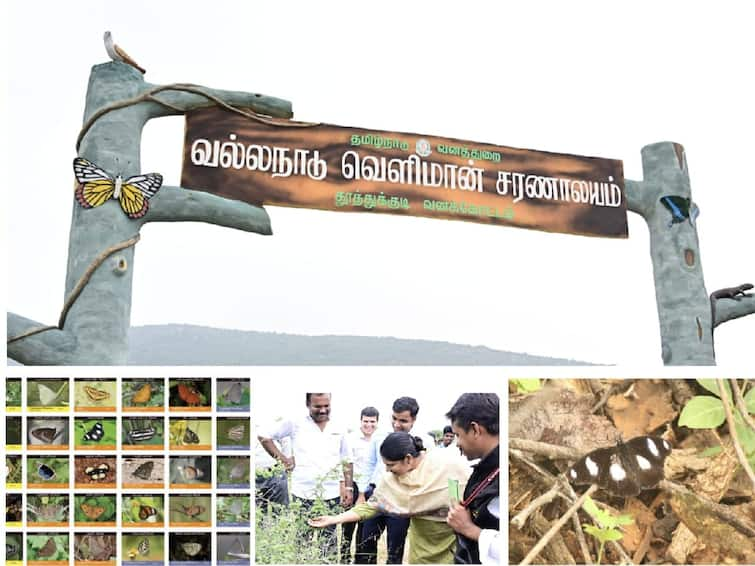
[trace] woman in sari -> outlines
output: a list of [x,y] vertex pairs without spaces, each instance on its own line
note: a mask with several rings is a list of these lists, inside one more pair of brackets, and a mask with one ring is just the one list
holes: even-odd
[[380,448],[380,453],[386,468],[386,472],[369,500],[338,515],[321,516],[309,521],[310,526],[321,528],[337,524],[365,520],[382,513],[410,517],[409,542],[409,564],[452,563],[455,543],[455,533],[446,522],[450,501],[449,480],[455,480],[459,485],[459,493],[463,493],[464,487],[470,474],[469,466],[456,451],[436,450],[426,452],[421,439],[404,432],[394,432],[386,437]]

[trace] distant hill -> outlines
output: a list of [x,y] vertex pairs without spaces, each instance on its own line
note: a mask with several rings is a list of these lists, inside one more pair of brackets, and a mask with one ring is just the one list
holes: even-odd
[[327,336],[308,336],[265,332],[230,330],[190,325],[172,324],[137,327],[130,329],[129,365],[386,365],[480,366],[489,365],[511,366],[534,365],[587,365],[582,362],[495,350],[481,346],[470,346],[438,341],[400,339],[389,337]]

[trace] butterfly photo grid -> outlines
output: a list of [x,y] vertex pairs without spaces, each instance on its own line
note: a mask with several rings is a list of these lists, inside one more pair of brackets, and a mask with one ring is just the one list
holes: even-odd
[[[102,566],[133,563],[137,566],[209,566],[230,560],[235,564],[250,564],[252,499],[250,438],[256,439],[250,414],[252,393],[251,378],[186,377],[177,372],[157,377],[85,377],[9,376],[4,378],[4,419],[6,564],[41,566]],[[234,423],[225,422],[222,436],[216,439],[217,421],[231,415]],[[174,404],[169,395],[171,383],[176,394]],[[216,553],[227,551],[236,555],[229,558]]]

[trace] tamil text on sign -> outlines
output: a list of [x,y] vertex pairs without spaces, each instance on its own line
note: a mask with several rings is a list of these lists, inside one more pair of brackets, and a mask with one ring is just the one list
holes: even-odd
[[528,150],[428,136],[286,121],[258,120],[214,107],[190,113],[187,118],[181,186],[255,204],[347,211],[361,211],[479,222],[556,232],[609,237],[627,237],[627,224],[622,161]]

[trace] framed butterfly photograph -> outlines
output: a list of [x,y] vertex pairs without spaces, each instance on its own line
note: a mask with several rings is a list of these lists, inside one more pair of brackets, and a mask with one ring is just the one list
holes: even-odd
[[26,425],[27,429],[27,450],[32,451],[67,451],[69,448],[70,436],[70,425],[68,417],[27,417]]
[[74,534],[73,549],[74,565],[87,566],[114,566],[117,561],[117,534],[112,532],[78,532]]
[[189,456],[169,455],[169,489],[208,489],[212,488],[212,457],[208,455],[196,456]]
[[169,431],[169,446],[171,450],[204,451],[212,450],[212,419],[209,417],[170,417]]
[[27,566],[69,566],[70,548],[69,550],[70,538],[69,533],[65,532],[28,532],[26,535],[26,542]]
[[123,451],[160,451],[164,450],[165,444],[165,417],[150,416],[125,416],[121,417],[121,445]]
[[14,413],[21,412],[22,408],[22,378],[6,378],[5,383],[6,383],[5,398],[5,407],[6,413]]
[[22,450],[23,437],[22,434],[22,421],[23,417],[19,416],[5,416],[5,444],[6,450],[10,452]]
[[163,413],[165,409],[166,398],[165,391],[165,378],[123,378],[121,381],[121,391],[122,411],[125,413],[129,412],[142,413]]
[[184,533],[180,532],[169,532],[169,547],[168,566],[211,566],[212,556],[211,533],[207,532]]
[[163,456],[125,456],[121,458],[122,468],[121,474],[122,482],[123,489],[164,489],[166,476],[165,459]]
[[27,513],[27,526],[31,528],[44,527],[53,527],[68,528],[70,525],[70,502],[68,494],[43,494],[29,493],[27,497],[26,509]]
[[116,411],[117,395],[117,380],[113,378],[74,378],[74,408],[75,412],[86,412],[107,413]]
[[100,455],[95,456],[83,455],[77,455],[74,457],[75,479],[75,489],[81,489],[96,490],[113,489],[117,489],[117,471],[116,456]]
[[26,475],[27,487],[31,489],[68,489],[70,485],[70,457],[61,455],[28,455],[26,462]]
[[210,412],[212,409],[212,378],[169,378],[169,410],[172,412]]
[[218,493],[216,501],[216,522],[218,527],[249,527],[251,516],[251,499],[249,494],[235,493]]
[[118,437],[116,417],[77,417],[74,418],[74,446],[76,450],[87,451],[109,451],[116,450]]
[[213,511],[212,498],[210,494],[194,495],[181,495],[171,494],[169,497],[169,527],[211,527]]
[[217,378],[216,403],[218,412],[249,412],[251,404],[251,382],[250,378]]
[[250,450],[251,428],[251,421],[249,417],[217,417],[216,426],[216,436],[217,446],[219,450]]
[[5,523],[6,527],[23,527],[24,505],[24,495],[21,493],[5,493]]
[[6,532],[5,537],[6,550],[5,559],[6,566],[23,566],[24,554],[24,532]]
[[135,565],[136,566],[164,566],[165,554],[165,537],[163,532],[140,532],[137,534],[133,533],[123,532],[121,536],[121,543],[122,553],[121,562]]
[[216,541],[216,566],[247,566],[251,563],[250,538],[249,532],[244,532],[237,531],[218,533]]
[[83,494],[77,493],[74,497],[74,527],[115,527],[117,519],[117,501],[115,493],[99,494],[95,493]]
[[20,455],[13,455],[7,454],[5,457],[5,468],[6,472],[5,477],[5,485],[6,489],[15,490],[19,490],[22,488],[23,474],[23,457]]
[[250,485],[251,469],[249,456],[233,456],[217,455],[217,487],[223,489],[249,489]]
[[141,495],[129,494],[123,494],[121,501],[121,523],[123,528],[154,528],[164,526],[165,520],[165,515],[164,494],[145,494]]
[[70,412],[70,395],[69,384],[70,380],[67,378],[28,378],[26,383],[27,391],[27,411],[35,413],[49,413]]

